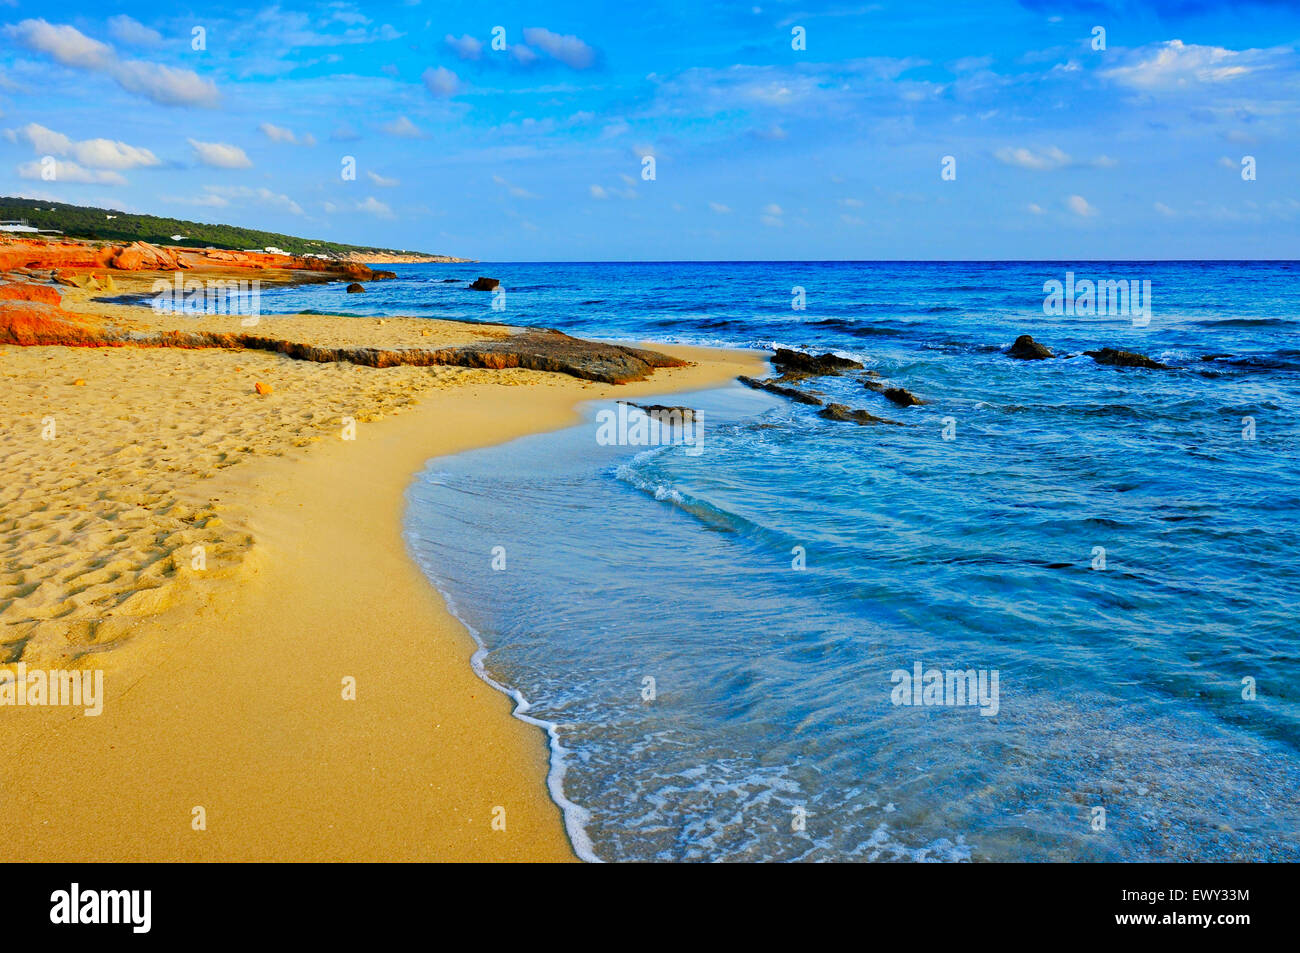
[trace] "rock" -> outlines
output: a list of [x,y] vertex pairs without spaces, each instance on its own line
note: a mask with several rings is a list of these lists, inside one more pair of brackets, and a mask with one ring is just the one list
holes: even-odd
[[676,423],[694,421],[696,413],[695,409],[685,406],[643,405],[628,401],[619,401],[636,408],[657,419],[661,423]]
[[257,382],[255,385],[255,391],[260,395],[268,395],[273,393],[273,388],[271,385],[261,382]]
[[1096,362],[1104,365],[1124,367],[1139,367],[1153,369],[1168,369],[1168,365],[1156,361],[1144,355],[1138,353],[1110,348],[1103,348],[1095,351],[1084,351],[1086,355],[1093,357]]
[[500,281],[496,279],[480,276],[469,286],[471,290],[493,291],[500,287]]
[[867,380],[863,382],[864,388],[878,393],[883,393],[886,389],[885,384],[874,380]]
[[57,307],[61,306],[61,295],[52,287],[27,283],[14,283],[0,286],[0,300],[39,302]]
[[806,376],[819,375],[838,375],[842,369],[862,369],[863,365],[859,362],[839,357],[832,354],[812,355],[788,349],[778,348],[771,359],[771,363],[788,375],[792,372],[802,373]]
[[365,292],[366,289],[360,284],[355,282],[348,285],[346,289],[347,294]]
[[373,280],[374,273],[368,266],[358,263],[349,262],[343,264],[340,269],[342,277],[354,281],[362,281]]
[[852,409],[845,405],[836,403],[831,403],[818,413],[820,417],[834,421],[847,422],[863,425],[880,423],[894,425],[901,425],[897,422],[877,417],[864,410]]
[[79,378],[74,380],[72,386],[85,386],[86,382],[84,378]]
[[397,278],[397,274],[393,271],[381,270],[373,270],[371,280],[392,280]]
[[925,403],[909,391],[903,388],[892,387],[884,390],[884,396],[892,402],[900,406],[905,407],[916,406]]
[[141,270],[144,266],[144,255],[140,250],[129,246],[118,253],[110,263],[111,267],[121,270]]
[[815,406],[821,406],[823,402],[819,399],[797,389],[783,386],[770,380],[761,380],[742,375],[736,379],[744,385],[754,389],[763,390],[783,396],[800,403]]
[[1031,336],[1026,334],[1018,337],[1006,352],[1009,357],[1024,360],[1038,360],[1054,358],[1054,353],[1047,347],[1035,341]]
[[87,286],[87,281],[85,277],[62,271],[54,271],[51,276],[52,280],[57,284],[72,287],[83,288]]

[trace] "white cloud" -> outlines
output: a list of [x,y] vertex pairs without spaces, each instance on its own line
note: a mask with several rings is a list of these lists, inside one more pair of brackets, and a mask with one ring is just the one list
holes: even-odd
[[595,63],[595,51],[575,35],[561,35],[539,27],[532,27],[523,29],[525,44],[541,50],[551,57],[577,70],[587,69]]
[[274,192],[264,187],[256,188],[245,186],[220,186],[208,185],[203,187],[215,201],[202,199],[196,200],[196,204],[208,204],[218,206],[222,204],[220,200],[224,198],[254,201],[260,206],[279,209],[295,215],[303,215],[303,210],[296,202],[284,194]]
[[108,19],[109,32],[112,37],[120,42],[130,45],[155,45],[162,42],[162,37],[160,33],[144,25],[124,14],[120,14]]
[[601,186],[597,184],[592,184],[589,188],[589,192],[592,198],[602,200],[608,199],[610,194]]
[[130,61],[115,65],[111,73],[121,87],[163,105],[190,105],[215,106],[219,97],[216,86],[210,81],[203,79],[191,70],[174,68],[166,65],[141,61]]
[[273,142],[296,144],[298,140],[294,132],[287,128],[263,122],[258,129]]
[[70,155],[77,162],[90,168],[123,170],[141,166],[156,166],[162,163],[150,150],[132,146],[122,142],[100,138],[74,142],[68,136],[34,123],[30,123],[17,132],[29,141],[36,152],[57,155]]
[[201,142],[193,139],[188,139],[189,143],[202,163],[209,166],[221,168],[251,168],[253,164],[241,148],[230,144]]
[[426,69],[422,76],[427,89],[435,96],[448,97],[456,94],[460,87],[460,81],[456,74],[447,68],[439,66],[440,67]]
[[1027,209],[1031,214],[1038,215],[1045,214],[1044,209],[1036,203],[1028,203]]
[[376,185],[382,187],[395,187],[400,185],[400,180],[393,178],[388,178],[371,171],[367,171],[368,178]]
[[1004,147],[995,151],[994,156],[998,161],[1023,168],[1040,171],[1060,168],[1071,163],[1070,157],[1057,147],[1053,146],[1037,151],[1026,148],[1016,148]]
[[1161,43],[1153,44],[1128,52],[1122,65],[1100,72],[1101,76],[1132,88],[1147,92],[1172,91],[1234,80],[1267,66],[1272,55],[1269,51],[1254,49],[1236,51],[1221,47],[1187,44],[1177,38]]
[[1070,195],[1065,201],[1066,207],[1073,213],[1082,217],[1091,217],[1097,215],[1097,210],[1092,206],[1088,202],[1085,198],[1079,195]]
[[[94,170],[87,169],[74,162],[54,160],[54,181],[72,183],[122,185],[127,184],[126,178],[114,171]],[[17,170],[20,177],[26,179],[41,180],[45,178],[46,163],[34,160],[20,165]]]
[[499,175],[493,175],[493,182],[504,187],[505,187],[510,195],[515,198],[534,199],[539,197],[537,195],[507,180]]
[[356,206],[357,210],[385,218],[392,218],[393,214],[391,208],[386,204],[371,196],[362,202],[358,202]]
[[445,43],[461,60],[477,60],[480,56],[483,44],[477,39],[469,35],[464,35],[460,37],[456,37],[448,33],[445,38]]
[[1153,205],[1154,210],[1165,217],[1172,217],[1176,214],[1173,209],[1161,202],[1155,202]]
[[391,135],[404,138],[420,138],[424,133],[404,115],[380,127],[383,131]]
[[715,202],[709,202],[708,205],[710,209],[716,213],[723,214],[727,214],[731,212],[731,208],[723,204]]
[[537,54],[527,46],[523,44],[516,44],[510,47],[510,54],[521,66],[528,66],[540,59]]
[[777,203],[770,203],[763,208],[763,214],[769,216],[779,216],[783,215],[783,209]]
[[54,25],[42,19],[27,19],[4,27],[4,32],[28,49],[45,54],[63,65],[71,68],[103,73],[111,77],[122,89],[142,96],[161,105],[215,106],[220,98],[216,85],[192,71],[144,61],[121,61],[111,46],[86,36],[72,26]]
[[80,69],[98,70],[107,69],[114,60],[114,52],[110,46],[86,36],[73,27],[65,25],[53,25],[42,19],[26,19],[15,25],[6,25],[5,32],[29,49],[47,54],[63,65]]

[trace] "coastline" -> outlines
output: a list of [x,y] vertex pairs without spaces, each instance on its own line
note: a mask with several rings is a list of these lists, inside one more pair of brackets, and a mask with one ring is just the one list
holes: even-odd
[[[510,714],[511,702],[478,678],[469,661],[478,647],[410,557],[401,534],[407,487],[428,459],[575,423],[581,401],[706,388],[762,366],[757,354],[663,347],[663,351],[698,363],[659,371],[645,381],[614,386],[537,372],[454,369],[455,383],[413,395],[399,417],[358,423],[356,441],[322,440],[308,453],[291,452],[218,470],[184,490],[191,506],[221,499],[224,525],[257,541],[228,579],[183,593],[161,612],[134,621],[132,638],[118,648],[81,657],[107,668],[109,685],[103,715],[89,718],[57,708],[10,710],[5,722],[10,749],[27,754],[7,766],[0,826],[8,860],[568,860],[574,855],[544,783],[550,766],[544,737]],[[285,364],[280,356],[227,351],[201,358],[224,365]],[[428,368],[348,368],[346,374],[427,374]],[[31,348],[78,359],[131,352]],[[346,676],[356,679],[356,701],[343,701],[340,686]],[[205,811],[206,830],[193,830],[193,807]],[[490,825],[497,807],[505,807],[505,832]],[[190,352],[186,371],[200,370],[200,355]]]

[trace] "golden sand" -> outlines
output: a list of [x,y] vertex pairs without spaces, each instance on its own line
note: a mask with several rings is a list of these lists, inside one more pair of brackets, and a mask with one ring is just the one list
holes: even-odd
[[[70,708],[0,707],[0,734],[6,753],[0,781],[0,860],[557,860],[573,858],[558,811],[545,792],[547,753],[542,732],[508,716],[512,702],[476,678],[468,664],[475,645],[407,554],[401,534],[406,488],[427,459],[574,423],[578,401],[705,387],[760,368],[757,354],[655,347],[698,363],[629,386],[600,385],[542,372],[313,364],[266,352],[4,347],[0,363],[0,659],[33,667],[103,669],[107,699],[98,718]],[[262,331],[314,342],[436,347],[510,333],[505,329],[419,319],[297,316],[263,319]],[[238,318],[166,318],[180,326],[230,330]],[[110,307],[68,300],[68,309],[107,311]]]

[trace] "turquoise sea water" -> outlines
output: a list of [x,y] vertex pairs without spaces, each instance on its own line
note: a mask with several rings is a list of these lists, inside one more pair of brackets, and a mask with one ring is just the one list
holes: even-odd
[[[483,674],[528,702],[527,716],[550,727],[554,751],[553,788],[581,854],[605,860],[1300,860],[1300,505],[1296,460],[1300,398],[1300,269],[1292,263],[1080,263],[519,264],[397,267],[399,281],[372,284],[363,302],[332,287],[266,291],[263,306],[498,320],[611,339],[835,350],[927,400],[904,411],[861,385],[860,373],[808,382],[826,397],[907,425],[868,427],[819,419],[814,409],[737,387],[660,399],[703,409],[704,449],[599,445],[594,403],[583,426],[433,462],[411,488],[407,535],[414,554],[484,645]],[[1126,316],[1044,315],[1043,283],[1076,277],[1151,281],[1150,324]],[[893,672],[916,666],[999,673],[996,716],[969,705],[895,705]],[[1104,346],[1136,350],[1171,364],[1167,371],[1103,367],[1078,352]],[[1023,332],[1069,356],[1046,362],[1013,362],[1001,351]],[[480,273],[503,280],[505,311],[463,284]],[[807,310],[791,309],[793,287],[805,289]]]

